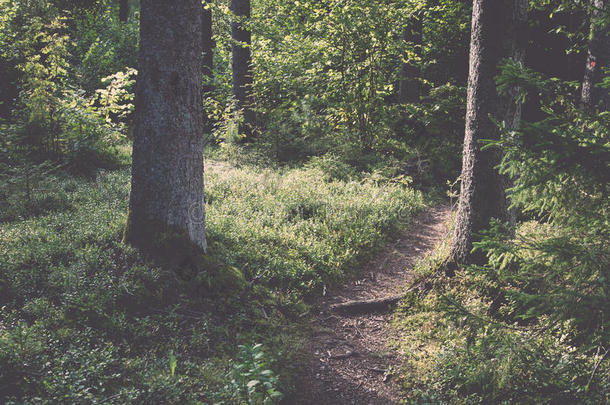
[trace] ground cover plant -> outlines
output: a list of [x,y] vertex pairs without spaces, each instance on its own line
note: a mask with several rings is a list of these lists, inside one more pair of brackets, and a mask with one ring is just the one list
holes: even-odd
[[[224,401],[247,401],[251,381],[240,365],[234,372],[231,358],[240,359],[269,378],[265,383],[274,385],[270,395],[280,390],[272,368],[288,369],[289,345],[295,344],[298,335],[288,321],[307,311],[303,299],[320,293],[323,286],[338,282],[424,205],[421,194],[388,179],[343,181],[327,180],[319,169],[276,170],[247,167],[236,168],[225,162],[209,162],[206,177],[210,242],[214,252],[205,271],[199,274],[171,274],[147,261],[120,240],[126,219],[129,178],[128,170],[99,172],[94,181],[58,175],[49,181],[66,202],[36,216],[14,218],[0,225],[2,257],[0,291],[2,310],[0,344],[2,401],[18,403],[58,402],[73,403],[104,401],[115,403]],[[253,345],[261,340],[267,348],[241,352],[237,358],[237,344]],[[259,353],[266,353],[265,368],[260,369]],[[233,379],[246,388],[237,390],[229,382]]]

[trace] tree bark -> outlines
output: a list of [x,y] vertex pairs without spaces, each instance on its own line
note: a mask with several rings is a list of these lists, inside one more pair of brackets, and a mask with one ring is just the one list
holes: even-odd
[[232,63],[233,85],[233,94],[237,102],[237,106],[243,113],[243,123],[239,130],[246,135],[246,141],[252,137],[255,125],[255,115],[252,109],[254,105],[252,90],[251,41],[251,31],[243,25],[249,21],[251,12],[250,4],[250,0],[231,0],[231,9],[233,16],[231,25],[232,39]]
[[203,143],[202,130],[204,119],[202,107],[202,25],[200,0],[183,0],[172,2],[164,0],[142,0],[140,15],[140,34],[139,71],[137,79],[135,101],[135,120],[131,190],[128,221],[124,236],[125,241],[172,265],[180,265],[193,252],[203,253],[206,248],[204,203],[203,198]]
[[591,110],[601,102],[601,112],[610,109],[610,91],[595,86],[602,80],[604,68],[610,68],[610,31],[607,26],[602,22],[608,11],[608,4],[610,0],[591,0],[592,11],[588,53],[585,68],[585,72],[582,87],[582,106],[586,109]]
[[[419,78],[420,74],[420,69],[416,62],[408,60],[408,54],[405,53],[401,66],[400,75],[398,97],[400,103],[418,102],[421,94],[421,87]],[[421,49],[423,38],[423,23],[421,15],[414,15],[404,29],[403,38],[406,43],[413,47],[417,56],[421,56]]]
[[470,69],[468,85],[466,123],[461,180],[460,199],[450,251],[450,263],[469,264],[482,262],[485,258],[481,253],[471,253],[477,233],[488,227],[490,220],[494,218],[504,221],[511,220],[506,193],[507,179],[500,175],[494,167],[500,162],[501,156],[499,151],[490,149],[482,150],[481,139],[497,139],[500,131],[490,117],[503,120],[510,126],[517,126],[521,115],[521,107],[515,104],[510,97],[500,97],[497,92],[494,77],[499,73],[498,64],[504,57],[512,57],[522,61],[524,42],[522,25],[526,23],[527,15],[527,0],[475,0],[473,6],[470,58]]
[[122,22],[127,22],[128,20],[129,15],[130,11],[129,0],[119,0],[119,20]]

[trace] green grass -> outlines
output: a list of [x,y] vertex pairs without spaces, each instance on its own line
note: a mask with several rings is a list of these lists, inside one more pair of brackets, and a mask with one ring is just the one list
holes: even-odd
[[[300,334],[299,315],[306,311],[306,301],[318,294],[323,285],[335,283],[356,270],[359,262],[384,244],[423,204],[422,196],[401,184],[384,179],[356,181],[330,181],[316,168],[277,170],[248,167],[237,168],[222,162],[208,162],[206,170],[207,217],[210,261],[217,266],[193,277],[181,277],[146,262],[135,250],[121,243],[121,233],[125,224],[129,186],[129,170],[100,172],[94,181],[56,176],[44,193],[61,195],[62,204],[49,204],[43,209],[10,216],[10,222],[0,223],[0,402],[34,403],[239,403],[235,381],[245,381],[237,355],[237,345],[264,342],[265,361],[256,360],[280,375],[278,391],[289,391],[291,363]],[[249,289],[223,274],[236,274],[256,283]]]

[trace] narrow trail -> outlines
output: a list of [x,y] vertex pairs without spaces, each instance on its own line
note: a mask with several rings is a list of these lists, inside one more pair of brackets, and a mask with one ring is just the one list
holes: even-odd
[[318,304],[319,312],[313,321],[314,328],[305,348],[306,355],[295,396],[285,399],[284,404],[297,405],[313,404],[320,405],[344,405],[395,404],[400,400],[399,392],[391,377],[391,372],[400,362],[402,355],[389,347],[391,312],[356,315],[340,315],[330,311],[331,305],[348,301],[383,298],[399,293],[412,278],[411,270],[416,262],[431,252],[446,234],[448,221],[451,213],[449,206],[438,206],[426,210],[416,216],[406,231],[393,243],[363,266],[362,277],[328,293]]

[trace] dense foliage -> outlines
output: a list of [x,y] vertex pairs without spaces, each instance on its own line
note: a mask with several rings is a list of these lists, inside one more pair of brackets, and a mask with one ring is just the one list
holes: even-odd
[[[7,95],[14,94],[15,98],[6,97],[3,101],[5,126],[1,147],[2,163],[23,164],[23,158],[33,164],[48,159],[66,164],[80,172],[89,174],[98,167],[115,167],[120,161],[116,147],[125,140],[125,132],[123,126],[131,106],[128,90],[133,83],[130,77],[134,71],[127,69],[125,53],[133,52],[135,47],[133,32],[120,31],[116,22],[108,27],[87,27],[86,18],[75,18],[68,12],[46,1],[16,2],[4,0],[0,4],[2,23],[0,30],[1,59]],[[107,49],[100,55],[100,37],[94,32],[98,29],[111,37],[104,39]],[[119,53],[131,34],[131,49]],[[122,42],[114,40],[113,36],[121,37]],[[85,76],[94,74],[94,80]],[[97,39],[91,40],[91,35],[96,35]],[[116,72],[125,69],[126,74]]]

